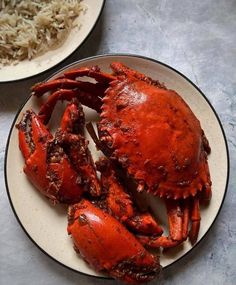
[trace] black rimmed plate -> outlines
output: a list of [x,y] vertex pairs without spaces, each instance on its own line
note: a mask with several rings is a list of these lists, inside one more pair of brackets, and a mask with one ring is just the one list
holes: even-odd
[[[73,249],[71,240],[67,235],[66,229],[67,225],[66,212],[66,208],[60,205],[53,207],[48,203],[48,201],[37,192],[28,181],[22,170],[24,162],[18,147],[18,141],[17,130],[14,126],[18,123],[23,114],[27,109],[32,108],[38,110],[38,102],[36,98],[30,97],[17,114],[10,132],[6,150],[5,165],[5,176],[7,189],[10,201],[15,214],[22,227],[28,235],[38,247],[55,260],[64,265],[79,272],[95,276],[102,276],[95,272],[80,258],[76,254]],[[109,66],[112,61],[119,61],[153,78],[165,83],[168,88],[176,90],[189,105],[200,121],[202,126],[209,141],[212,151],[209,157],[209,164],[212,181],[213,196],[209,206],[201,210],[201,226],[197,244],[206,234],[215,220],[223,203],[227,187],[229,171],[229,162],[227,146],[225,136],[221,125],[216,113],[202,92],[188,79],[183,75],[174,69],[158,61],[140,56],[120,54],[122,55],[105,55],[88,58],[74,63],[57,72],[53,77],[58,76],[66,70],[83,66],[97,65],[106,72],[110,72]],[[161,254],[160,259],[162,266],[165,267],[175,262],[185,255],[193,248],[187,240],[180,248],[169,251],[167,255]],[[98,118],[95,112],[85,107],[86,117],[88,121],[96,121]],[[158,215],[165,228],[167,228],[166,223],[166,218],[160,211],[164,209],[160,207],[156,214]],[[94,156],[98,156],[93,143],[89,137],[91,150]],[[56,120],[56,116],[54,116],[51,123],[51,127],[55,128]],[[59,109],[57,113],[61,113]]]
[[31,60],[26,59],[22,61],[15,65],[8,65],[0,68],[0,82],[6,82],[18,80],[28,78],[34,76],[43,72],[55,66],[61,62],[74,52],[86,39],[93,29],[97,22],[101,14],[103,7],[105,3],[105,0],[83,0],[82,4],[86,9],[84,13],[82,12],[79,17],[79,23],[81,23],[80,28],[76,27],[72,29],[64,43],[60,46],[54,49],[52,49],[39,56],[36,57]]

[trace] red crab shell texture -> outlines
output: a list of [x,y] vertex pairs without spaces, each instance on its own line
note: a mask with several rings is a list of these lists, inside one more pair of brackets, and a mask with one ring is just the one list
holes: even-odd
[[207,160],[207,154],[211,151],[208,142],[201,128],[199,121],[184,100],[174,91],[159,87],[147,81],[138,79],[133,76],[125,75],[127,76],[118,76],[116,80],[112,82],[106,92],[103,102],[101,117],[99,128],[101,139],[112,151],[112,157],[120,162],[127,171],[138,183],[138,190],[146,190],[158,196],[177,199],[192,196],[203,189],[210,187],[211,183]]

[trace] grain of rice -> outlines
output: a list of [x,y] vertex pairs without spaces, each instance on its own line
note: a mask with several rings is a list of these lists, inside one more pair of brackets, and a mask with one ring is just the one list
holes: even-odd
[[30,60],[38,55],[40,55],[53,48],[60,46],[66,39],[71,29],[80,27],[80,24],[77,19],[80,14],[85,12],[86,8],[83,4],[81,0],[32,0],[2,0],[0,3],[0,68],[6,65],[16,64],[20,61],[28,58]]

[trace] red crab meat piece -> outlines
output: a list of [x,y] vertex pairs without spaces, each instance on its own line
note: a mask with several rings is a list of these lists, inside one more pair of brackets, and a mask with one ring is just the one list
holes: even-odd
[[78,182],[79,174],[72,168],[67,156],[63,155],[58,161],[54,162],[50,162],[50,157],[49,160],[49,164],[47,168],[47,177],[49,181],[47,191],[50,199],[54,204],[58,202],[65,203],[74,203],[80,200],[84,190],[82,186]]
[[136,284],[147,282],[151,280],[159,274],[160,270],[160,266],[157,258],[150,254],[126,228],[114,218],[100,209],[96,207],[87,200],[83,200],[79,203],[74,205],[69,208],[68,223],[68,233],[72,236],[76,249],[87,262],[97,271],[105,271],[111,276],[127,283]]
[[69,158],[71,163],[76,171],[80,174],[79,176],[81,181],[79,183],[84,186],[84,190],[89,192],[93,196],[100,196],[101,192],[100,183],[97,177],[94,163],[89,149],[88,148],[88,142],[84,136],[74,134],[65,132],[57,132],[56,139],[59,144],[63,146],[64,151],[66,152]]
[[41,121],[37,118],[36,114],[32,111],[27,111],[23,116],[21,121],[17,126],[18,130],[19,142],[19,147],[22,153],[25,160],[24,171],[36,188],[45,194],[47,194],[46,189],[48,184],[48,180],[46,176],[47,168],[45,162],[47,154],[46,146],[45,142],[52,139],[52,135]]

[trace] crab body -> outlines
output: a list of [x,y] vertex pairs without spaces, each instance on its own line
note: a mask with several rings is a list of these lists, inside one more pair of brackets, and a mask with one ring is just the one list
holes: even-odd
[[111,156],[122,164],[127,171],[138,183],[138,190],[145,189],[157,196],[176,199],[194,196],[197,192],[210,185],[210,177],[206,157],[209,149],[199,121],[189,107],[179,95],[174,91],[158,87],[145,81],[132,76],[127,73],[111,83],[103,100],[101,119],[99,124],[100,138],[112,151]]

